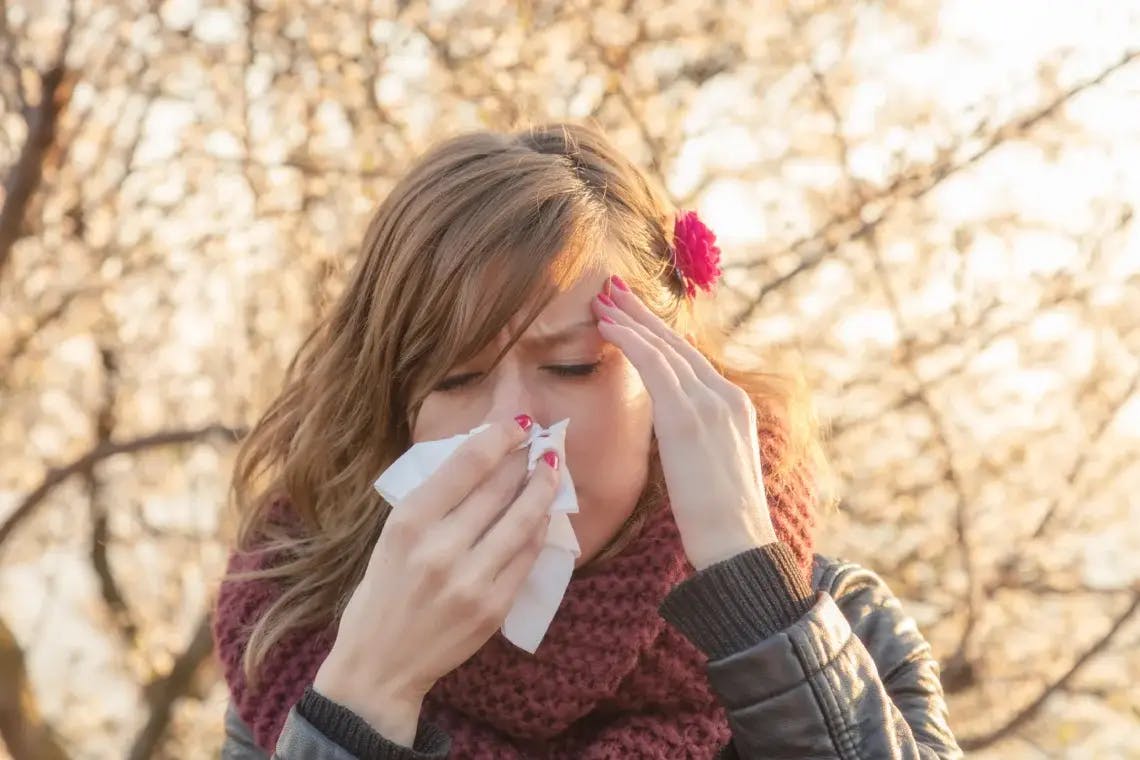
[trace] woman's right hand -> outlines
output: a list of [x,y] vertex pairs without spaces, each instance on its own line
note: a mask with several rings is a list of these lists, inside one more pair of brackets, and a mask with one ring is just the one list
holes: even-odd
[[352,594],[340,621],[336,641],[313,682],[315,691],[355,712],[387,739],[410,746],[414,743],[422,700],[434,683],[474,654],[502,624],[543,543],[558,482],[558,456],[549,451],[524,485],[525,465],[510,454],[526,440],[531,419],[521,416],[513,420],[497,421],[462,444],[399,508],[392,511],[374,548],[362,580]]

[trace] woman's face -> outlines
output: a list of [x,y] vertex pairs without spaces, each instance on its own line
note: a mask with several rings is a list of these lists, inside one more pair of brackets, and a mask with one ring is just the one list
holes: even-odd
[[[647,480],[652,423],[650,398],[636,371],[616,347],[602,340],[591,312],[591,300],[606,285],[606,275],[594,273],[583,276],[572,288],[555,296],[499,363],[491,369],[491,363],[507,339],[506,334],[470,362],[451,368],[442,384],[426,397],[412,432],[415,442],[442,438],[469,431],[488,418],[528,414],[544,427],[569,417],[564,465],[573,475],[580,512],[570,515],[582,552],[577,567],[590,560],[605,546],[632,512]],[[518,454],[519,468],[525,467],[525,451]]]

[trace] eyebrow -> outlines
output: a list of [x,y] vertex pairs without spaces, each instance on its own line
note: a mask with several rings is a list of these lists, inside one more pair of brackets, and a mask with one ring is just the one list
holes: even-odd
[[566,326],[550,332],[530,336],[526,335],[522,336],[518,342],[522,344],[548,347],[561,344],[573,339],[585,328],[596,328],[596,319],[590,318]]

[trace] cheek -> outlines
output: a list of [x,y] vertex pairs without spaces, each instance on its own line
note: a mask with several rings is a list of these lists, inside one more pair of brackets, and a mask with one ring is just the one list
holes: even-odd
[[419,411],[411,431],[413,443],[444,438],[458,432],[449,428],[453,427],[448,424],[446,409],[441,408],[445,405],[439,403],[436,394],[431,394],[425,400]]
[[467,432],[485,421],[486,406],[478,395],[453,396],[443,393],[433,393],[428,395],[420,409],[411,432],[413,443],[441,439]]
[[598,379],[591,391],[572,411],[567,453],[583,509],[580,519],[585,519],[598,512],[612,513],[620,524],[632,509],[645,484],[652,428],[652,408],[648,394],[632,366],[621,356],[621,364]]

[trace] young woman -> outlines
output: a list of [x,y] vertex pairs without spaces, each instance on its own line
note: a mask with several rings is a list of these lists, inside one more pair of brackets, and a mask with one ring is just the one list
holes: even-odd
[[[930,648],[882,581],[868,570],[812,555],[812,524],[824,465],[808,412],[791,381],[727,363],[700,322],[698,307],[718,274],[715,238],[693,213],[676,214],[642,173],[593,128],[555,123],[510,134],[475,132],[438,144],[412,168],[376,211],[346,290],[294,359],[281,393],[242,445],[233,482],[242,525],[216,610],[215,636],[233,699],[226,720],[225,758],[761,758],[943,758],[959,756]],[[581,512],[570,517],[582,553],[553,622],[533,655],[512,645],[498,631],[544,540],[555,489],[566,471],[571,471]],[[372,490],[373,480],[413,443],[464,433],[486,421],[490,427],[471,437],[395,511]],[[551,453],[528,477],[525,452],[516,451],[534,422],[546,426],[570,418],[564,461]]]

